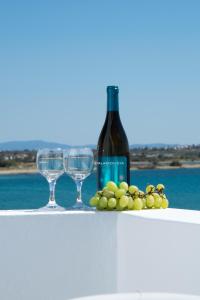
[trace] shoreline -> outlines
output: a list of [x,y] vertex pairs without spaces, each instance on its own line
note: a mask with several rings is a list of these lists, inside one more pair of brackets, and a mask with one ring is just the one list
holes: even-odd
[[34,174],[39,172],[35,169],[4,169],[6,170],[0,169],[0,175],[11,175],[26,174]]
[[184,164],[181,166],[167,166],[169,165],[163,166],[156,166],[155,168],[147,167],[131,167],[130,170],[167,170],[184,169],[200,169],[200,164],[193,164],[195,165],[188,164]]
[[[188,164],[184,164],[181,166],[158,166],[154,168],[142,167],[131,167],[130,170],[168,170],[185,169],[200,169],[200,164],[193,164],[195,165]],[[39,171],[38,170],[34,168],[26,169],[14,169],[4,168],[0,168],[0,176],[3,175],[8,175],[33,174],[39,173]]]

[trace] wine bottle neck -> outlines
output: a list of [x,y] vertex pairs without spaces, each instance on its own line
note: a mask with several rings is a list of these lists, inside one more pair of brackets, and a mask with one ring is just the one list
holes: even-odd
[[119,110],[118,92],[118,87],[114,86],[110,86],[108,87],[107,88],[107,111],[110,112],[114,112],[112,111],[118,112]]

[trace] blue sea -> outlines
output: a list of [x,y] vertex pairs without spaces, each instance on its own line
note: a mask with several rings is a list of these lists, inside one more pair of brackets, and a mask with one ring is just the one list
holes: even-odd
[[[140,190],[145,188],[146,184],[152,184],[163,183],[166,187],[166,194],[170,202],[170,207],[196,210],[200,210],[200,169],[176,169],[174,170],[141,170],[131,171],[131,183],[139,186]],[[48,202],[48,184],[44,177],[39,174],[21,174],[17,175],[0,175],[0,210],[11,209],[33,209],[42,207]],[[58,179],[56,187],[56,198],[58,203],[64,207],[68,207],[74,203],[76,198],[76,188],[74,182],[67,175],[63,175]],[[96,178],[95,174],[91,174],[84,182],[82,196],[84,202],[87,203],[96,190]]]

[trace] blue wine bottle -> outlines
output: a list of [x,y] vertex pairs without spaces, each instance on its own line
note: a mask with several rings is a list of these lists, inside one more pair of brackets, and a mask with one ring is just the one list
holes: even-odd
[[98,189],[102,189],[108,181],[113,181],[117,184],[125,180],[129,185],[130,181],[130,162],[129,147],[128,140],[121,122],[119,114],[119,105],[118,96],[119,90],[117,86],[107,86],[107,113],[105,122],[103,127],[98,141],[97,152],[97,181]]

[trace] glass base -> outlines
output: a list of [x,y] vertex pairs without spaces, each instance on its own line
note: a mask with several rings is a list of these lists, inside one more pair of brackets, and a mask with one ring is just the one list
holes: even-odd
[[91,207],[86,205],[82,202],[76,202],[72,207],[68,207],[65,209],[70,210],[75,210],[90,211],[94,211],[94,208]]
[[49,212],[53,211],[51,212],[58,211],[63,211],[67,210],[63,207],[62,207],[55,203],[56,204],[52,204],[54,205],[48,203],[47,205],[38,209],[40,211],[45,211]]

